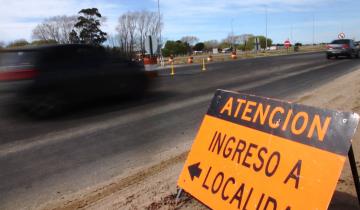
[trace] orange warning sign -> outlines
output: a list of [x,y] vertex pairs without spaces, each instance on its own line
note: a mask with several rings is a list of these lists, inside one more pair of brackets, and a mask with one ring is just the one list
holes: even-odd
[[338,112],[249,95],[219,90],[215,95],[199,130],[178,181],[179,186],[196,198],[213,209],[233,209],[280,210],[327,209],[351,145],[351,139],[354,134],[360,117],[356,113]]

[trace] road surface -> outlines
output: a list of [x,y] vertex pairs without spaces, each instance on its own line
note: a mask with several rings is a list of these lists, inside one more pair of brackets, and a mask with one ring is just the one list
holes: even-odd
[[220,88],[291,100],[294,95],[310,90],[360,67],[360,59],[327,60],[322,52],[306,54],[240,60],[223,63],[208,64],[206,71],[201,72],[201,66],[197,65],[175,68],[175,76],[170,76],[170,69],[162,70],[160,76],[156,79],[156,84],[145,98],[124,101],[120,100],[107,101],[87,104],[56,119],[36,121],[11,111],[11,95],[3,93],[0,97],[0,209],[35,208],[52,199],[59,199],[64,196],[101,183],[114,177],[120,176],[158,160],[158,155],[175,150],[179,144],[192,142],[203,116],[206,112],[214,91]]

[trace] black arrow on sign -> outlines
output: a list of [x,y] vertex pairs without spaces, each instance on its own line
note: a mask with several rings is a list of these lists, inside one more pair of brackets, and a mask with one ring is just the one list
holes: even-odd
[[199,178],[201,174],[202,170],[203,169],[199,168],[200,162],[196,163],[192,165],[188,166],[189,173],[191,177],[191,178],[193,182],[194,177],[195,177]]

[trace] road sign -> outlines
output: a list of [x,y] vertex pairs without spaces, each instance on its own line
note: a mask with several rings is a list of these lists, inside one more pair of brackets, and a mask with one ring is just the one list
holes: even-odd
[[338,34],[338,38],[340,39],[344,39],[345,38],[345,34],[342,32]]
[[218,54],[219,53],[219,49],[217,48],[213,48],[212,51],[213,54]]
[[332,111],[250,95],[233,92],[218,90],[215,95],[201,125],[178,181],[178,186],[186,191],[208,206],[213,209],[265,209],[270,210],[327,209],[351,145],[351,141],[360,117],[354,113]]
[[285,48],[289,48],[291,45],[290,41],[288,40],[287,39],[284,43]]
[[254,45],[255,51],[257,51],[261,50],[260,41],[259,37],[255,37],[254,41]]
[[145,41],[145,48],[146,52],[150,54],[151,55],[153,55],[156,51],[157,53],[158,47],[158,43],[155,37],[151,36],[148,36],[146,40]]

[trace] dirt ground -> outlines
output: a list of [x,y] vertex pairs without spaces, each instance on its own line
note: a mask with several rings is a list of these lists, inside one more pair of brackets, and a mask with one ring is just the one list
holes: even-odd
[[[79,195],[76,199],[72,196],[68,199],[46,205],[44,209],[72,209],[77,208],[94,209],[127,209],[131,210],[142,209],[156,210],[171,209],[178,209],[182,210],[193,209],[208,209],[186,194],[182,196],[180,201],[175,205],[175,199],[177,190],[176,183],[189,149],[191,145],[186,144],[178,146],[175,157],[171,150],[168,155],[163,156],[164,160],[159,160],[158,164],[150,166],[146,169],[140,169],[127,177],[116,178],[83,194]],[[293,96],[290,100],[296,102],[313,106],[344,111],[351,111],[360,113],[360,69],[309,92]],[[329,209],[336,210],[351,210],[360,209],[357,199],[350,168],[349,163],[346,162],[331,203]],[[360,129],[358,129],[353,140],[353,145],[356,161],[360,159]],[[357,161],[358,169],[360,169],[360,162]]]

